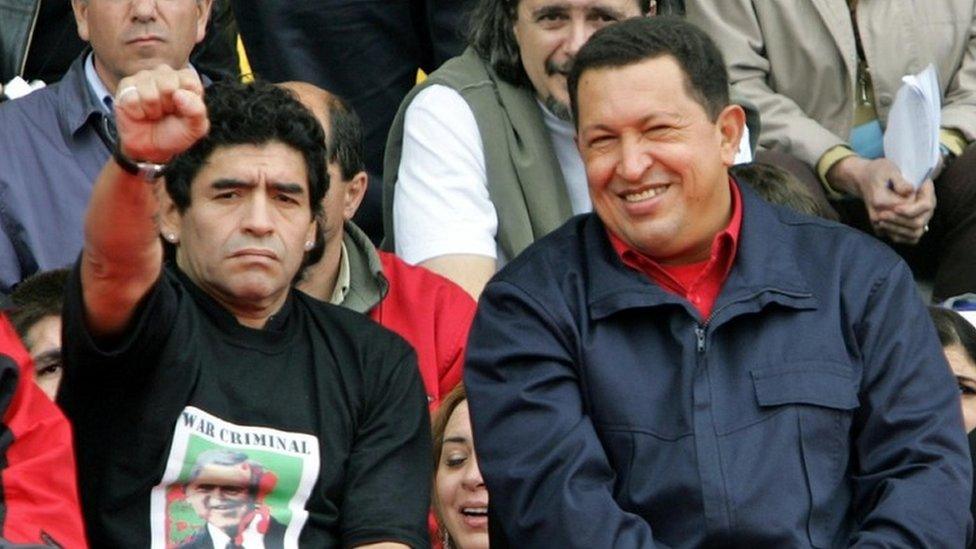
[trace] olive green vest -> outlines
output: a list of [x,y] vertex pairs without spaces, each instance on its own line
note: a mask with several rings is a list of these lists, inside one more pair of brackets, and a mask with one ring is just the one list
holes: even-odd
[[475,117],[483,145],[489,195],[498,216],[497,243],[507,258],[513,258],[535,241],[563,224],[573,214],[563,176],[539,105],[531,89],[514,86],[498,77],[472,49],[468,48],[461,56],[451,59],[410,92],[402,103],[390,131],[385,152],[383,192],[384,249],[393,251],[393,198],[402,151],[405,111],[415,96],[429,85],[440,84],[456,90],[469,105]]

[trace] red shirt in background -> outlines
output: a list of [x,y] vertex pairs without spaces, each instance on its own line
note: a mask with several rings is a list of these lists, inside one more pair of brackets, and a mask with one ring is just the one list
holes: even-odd
[[83,548],[87,546],[81,515],[76,480],[76,471],[70,425],[61,411],[33,382],[33,362],[6,318],[0,314],[0,405],[4,434],[0,439],[0,459],[4,465],[0,477],[0,538],[6,542],[54,545],[66,548]]

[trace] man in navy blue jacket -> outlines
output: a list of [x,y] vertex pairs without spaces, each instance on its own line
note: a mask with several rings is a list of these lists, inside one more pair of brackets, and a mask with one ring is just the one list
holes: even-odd
[[728,82],[721,56],[709,38],[690,24],[667,18],[635,18],[600,30],[579,53],[568,83],[595,214],[577,217],[511,262],[484,290],[469,344],[466,378],[479,462],[491,496],[492,545],[527,547],[844,547],[848,546],[963,547],[970,534],[969,502],[971,471],[956,390],[908,268],[895,254],[863,235],[839,225],[769,205],[727,175],[743,128],[743,111],[728,102]]

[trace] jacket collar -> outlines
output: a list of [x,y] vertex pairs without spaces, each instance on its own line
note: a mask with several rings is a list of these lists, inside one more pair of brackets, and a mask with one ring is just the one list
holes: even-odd
[[[106,116],[103,105],[88,83],[85,71],[85,61],[92,50],[89,45],[74,61],[57,85],[57,105],[60,128],[66,140],[70,142],[69,138],[73,136],[89,122],[92,116],[102,117]],[[201,83],[207,88],[212,82],[207,76],[200,73]]]
[[350,285],[349,290],[340,306],[361,313],[366,313],[374,307],[386,296],[389,284],[382,270],[382,266],[378,252],[364,232],[351,222],[346,222],[344,226],[344,233],[343,242],[345,246],[349,263]]
[[[775,209],[760,198],[745,184],[740,184],[743,212],[739,246],[733,266],[717,299],[710,319],[698,319],[702,322],[715,323],[744,312],[758,311],[771,302],[795,309],[815,309],[817,305],[803,272],[799,268],[794,256],[795,251],[786,242],[786,228]],[[671,306],[683,308],[693,317],[698,318],[694,308],[683,299],[666,291],[639,273],[625,266],[614,251],[606,234],[602,221],[594,214],[582,226],[590,311],[593,319],[599,319],[629,308]]]
[[99,104],[99,100],[91,89],[87,82],[84,66],[85,59],[91,51],[90,47],[84,50],[81,54],[71,65],[58,85],[57,100],[60,128],[67,141],[83,127],[87,124],[92,116],[104,116],[104,110]]

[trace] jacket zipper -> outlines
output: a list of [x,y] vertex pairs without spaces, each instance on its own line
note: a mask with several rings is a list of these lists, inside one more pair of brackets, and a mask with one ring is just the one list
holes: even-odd
[[705,353],[706,347],[706,340],[707,330],[713,317],[722,310],[734,304],[749,300],[754,298],[762,293],[769,292],[776,293],[790,297],[798,298],[809,297],[813,295],[809,293],[790,292],[788,291],[766,288],[741,299],[727,303],[718,309],[712,311],[708,318],[703,323],[696,323],[695,331],[697,346],[696,344],[698,354]]
[[26,65],[32,42],[33,36],[35,32],[41,6],[41,0],[37,0],[35,4],[35,8],[28,36],[26,45],[18,74],[18,76],[23,77],[26,67]]

